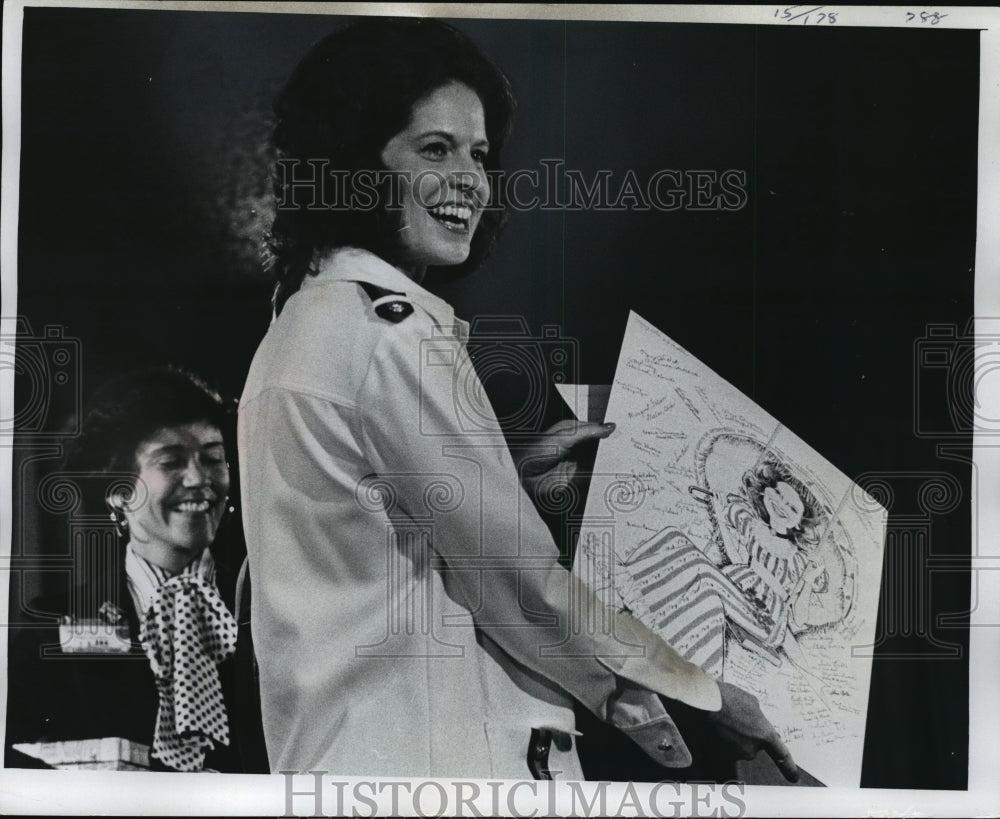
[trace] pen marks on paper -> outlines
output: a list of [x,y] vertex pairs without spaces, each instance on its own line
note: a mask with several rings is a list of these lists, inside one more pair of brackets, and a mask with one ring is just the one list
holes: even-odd
[[[851,646],[873,641],[886,511],[818,453],[668,337],[633,313],[629,319],[606,416],[618,424],[616,433],[600,445],[575,567],[610,605],[631,612],[693,663],[754,693],[801,763],[827,785],[859,785],[871,661],[852,657]],[[588,529],[600,519],[600,534]]]

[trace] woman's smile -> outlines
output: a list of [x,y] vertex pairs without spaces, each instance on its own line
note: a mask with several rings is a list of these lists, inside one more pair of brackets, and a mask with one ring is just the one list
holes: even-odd
[[217,502],[213,499],[203,498],[180,501],[173,504],[167,508],[176,513],[196,515],[208,513],[212,507]]
[[473,208],[466,205],[456,205],[448,204],[428,209],[429,214],[448,230],[454,232],[469,233],[470,222],[473,214]]
[[771,525],[775,532],[783,534],[799,525],[803,519],[804,511],[804,505],[802,499],[793,487],[785,482],[778,482],[775,487],[768,487],[763,494],[763,503],[769,514]]
[[483,106],[477,94],[463,83],[451,82],[433,91],[415,105],[408,126],[388,141],[382,153],[382,160],[387,170],[399,173],[401,200],[398,221],[386,252],[389,260],[417,281],[421,280],[427,267],[459,265],[469,257],[472,239],[490,195],[490,186],[484,165],[488,151]]
[[138,471],[137,492],[123,507],[130,531],[130,539],[135,550],[152,563],[175,570],[181,568],[213,541],[224,512],[225,501],[229,486],[229,477],[221,431],[209,423],[197,422],[161,429],[141,444],[135,454]]

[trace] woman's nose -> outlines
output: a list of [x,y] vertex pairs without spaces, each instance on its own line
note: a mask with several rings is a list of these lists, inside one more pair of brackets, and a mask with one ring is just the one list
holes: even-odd
[[484,205],[489,199],[490,191],[489,181],[483,168],[470,157],[458,164],[451,174],[451,183],[455,189],[465,194],[471,194]]
[[206,471],[196,457],[188,460],[188,464],[183,474],[183,486],[197,486],[201,485],[207,481]]

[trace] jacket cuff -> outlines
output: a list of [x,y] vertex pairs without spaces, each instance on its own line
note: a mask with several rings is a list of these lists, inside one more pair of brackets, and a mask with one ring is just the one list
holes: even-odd
[[618,689],[607,704],[607,721],[620,730],[640,747],[650,757],[659,764],[668,767],[689,767],[692,763],[692,755],[672,718],[668,715],[660,698],[653,692],[620,678]]
[[615,636],[619,649],[627,646],[633,649],[630,657],[621,652],[595,655],[598,662],[617,675],[668,698],[678,700],[699,710],[718,711],[722,704],[720,691],[714,678],[699,667],[687,661],[664,641],[639,621],[627,615],[619,615],[615,621]]

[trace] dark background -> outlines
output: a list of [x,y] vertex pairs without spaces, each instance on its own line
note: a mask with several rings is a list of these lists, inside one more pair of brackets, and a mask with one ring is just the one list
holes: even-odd
[[[509,73],[520,107],[503,167],[540,169],[539,159],[561,159],[588,178],[605,168],[619,184],[629,168],[643,181],[660,169],[744,170],[749,202],[737,212],[515,212],[493,256],[474,275],[439,288],[460,316],[519,315],[533,334],[555,323],[574,341],[582,383],[610,383],[629,309],[634,309],[755,400],[849,475],[890,472],[898,506],[890,509],[890,534],[865,749],[863,785],[879,787],[965,788],[968,752],[967,622],[970,466],[936,451],[943,440],[969,450],[968,426],[948,412],[965,383],[962,335],[973,311],[979,42],[973,31],[455,20]],[[270,103],[299,56],[339,20],[317,16],[28,8],[25,12],[17,314],[26,318],[15,398],[22,415],[44,391],[44,406],[20,426],[15,484],[13,611],[55,579],[40,562],[66,548],[66,517],[41,511],[30,495],[40,476],[59,468],[59,439],[52,436],[80,396],[123,368],[172,362],[197,371],[229,397],[238,396],[254,351],[270,320],[269,285],[256,255],[268,215],[267,120]],[[37,341],[46,326],[61,327],[75,357],[69,384],[44,386],[30,371],[29,353],[45,364],[53,339]],[[958,478],[962,493],[940,514],[921,507],[912,477],[943,472]],[[631,778],[618,748],[581,743],[590,778]],[[930,369],[916,356],[930,324],[955,325],[955,334],[933,342],[943,354]],[[518,397],[487,382],[500,410]]]

